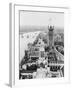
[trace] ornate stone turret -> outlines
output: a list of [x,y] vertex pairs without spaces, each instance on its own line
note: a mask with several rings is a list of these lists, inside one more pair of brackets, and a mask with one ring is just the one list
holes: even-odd
[[53,35],[54,26],[50,26],[52,25],[48,26],[48,30],[49,30],[48,34],[49,38],[49,47],[50,47],[54,46],[54,42],[53,38],[54,40]]

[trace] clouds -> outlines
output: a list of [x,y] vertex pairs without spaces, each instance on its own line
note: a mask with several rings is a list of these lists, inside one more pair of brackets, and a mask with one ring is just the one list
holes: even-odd
[[28,11],[30,12],[26,11],[20,11],[20,27],[27,26],[48,26],[46,25],[51,24],[57,27],[59,27],[63,28],[64,26],[64,13],[59,13],[45,12],[32,12]]

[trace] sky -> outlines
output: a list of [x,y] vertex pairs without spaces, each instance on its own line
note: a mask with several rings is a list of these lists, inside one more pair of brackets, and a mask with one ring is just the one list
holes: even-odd
[[50,24],[55,25],[53,26],[63,28],[64,26],[64,13],[48,12],[36,12],[32,11],[34,12],[30,11],[20,11],[20,27],[29,26],[46,26]]

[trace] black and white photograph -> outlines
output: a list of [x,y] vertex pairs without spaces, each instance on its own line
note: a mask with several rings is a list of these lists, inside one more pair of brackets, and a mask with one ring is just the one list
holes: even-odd
[[53,78],[60,78],[64,77],[64,12],[41,11],[36,11],[24,10],[20,10],[19,13],[19,80],[30,79],[36,79]]

